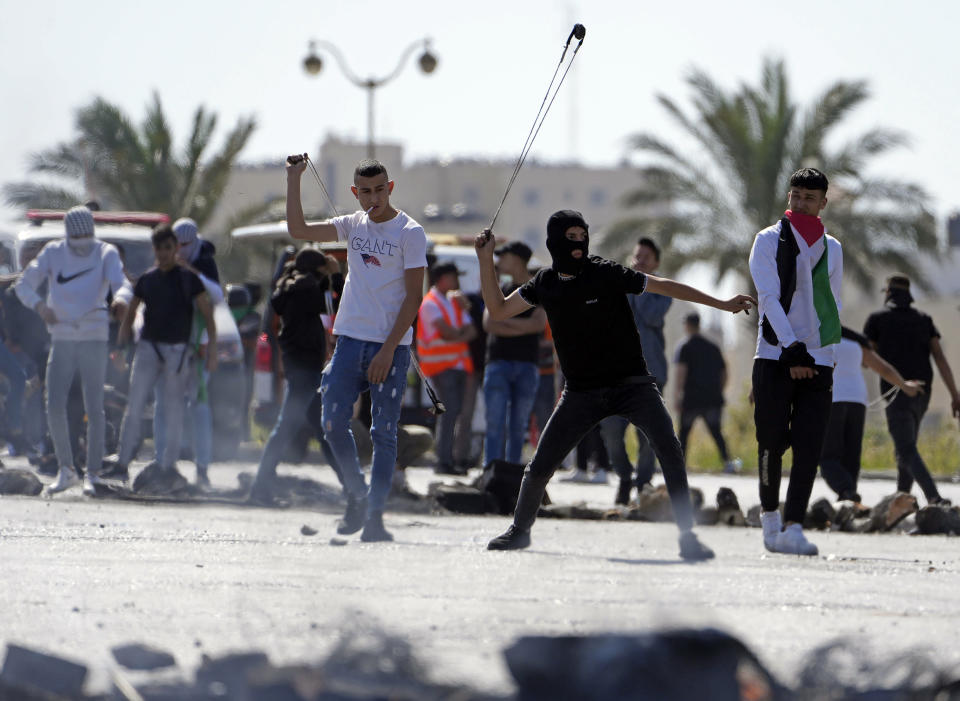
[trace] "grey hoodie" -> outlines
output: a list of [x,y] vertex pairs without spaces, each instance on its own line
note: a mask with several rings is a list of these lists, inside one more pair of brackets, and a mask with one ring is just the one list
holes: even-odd
[[97,241],[90,254],[79,257],[71,251],[65,240],[50,241],[29,265],[15,286],[16,293],[25,306],[33,309],[42,299],[37,291],[43,282],[47,281],[46,305],[56,314],[57,322],[48,326],[52,340],[108,340],[108,293],[117,294],[123,286],[130,286],[124,275],[117,248],[105,242]]

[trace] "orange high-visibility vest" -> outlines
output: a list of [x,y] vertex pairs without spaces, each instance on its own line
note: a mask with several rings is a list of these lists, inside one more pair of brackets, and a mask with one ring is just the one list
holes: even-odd
[[431,304],[438,307],[447,326],[458,329],[463,327],[463,312],[457,304],[453,304],[455,319],[451,320],[447,308],[435,290],[432,287],[424,298],[420,308],[420,317],[417,327],[417,353],[421,368],[426,376],[430,377],[462,364],[466,372],[473,372],[473,365],[467,342],[460,341],[448,341],[442,338],[439,332],[423,319],[422,311],[426,305]]

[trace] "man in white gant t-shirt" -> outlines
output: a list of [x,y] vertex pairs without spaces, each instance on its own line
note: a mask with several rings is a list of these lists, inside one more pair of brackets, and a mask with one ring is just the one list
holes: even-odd
[[[410,357],[411,330],[422,299],[426,254],[426,237],[423,228],[405,213],[391,206],[389,198],[394,186],[383,164],[373,159],[362,160],[355,170],[352,191],[362,209],[321,223],[306,224],[301,204],[300,179],[307,166],[305,155],[287,158],[287,230],[293,238],[321,242],[338,240],[347,242],[349,268],[333,330],[338,342],[321,384],[323,430],[341,469],[341,477],[347,497],[347,510],[337,529],[340,534],[351,534],[363,528],[362,541],[392,541],[392,535],[385,529],[382,518],[397,456],[397,432]],[[370,489],[366,487],[350,425],[355,401],[368,388],[371,395],[373,456]]]

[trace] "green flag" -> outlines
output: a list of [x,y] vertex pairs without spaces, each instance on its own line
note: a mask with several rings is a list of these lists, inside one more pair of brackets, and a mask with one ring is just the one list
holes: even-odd
[[820,324],[819,330],[821,346],[839,343],[841,339],[841,326],[837,304],[832,292],[829,278],[828,263],[828,241],[824,236],[824,253],[812,270],[813,292],[813,302]]

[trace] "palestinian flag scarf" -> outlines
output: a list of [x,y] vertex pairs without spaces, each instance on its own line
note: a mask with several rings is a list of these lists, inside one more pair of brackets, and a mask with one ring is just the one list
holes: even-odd
[[[812,269],[813,297],[814,308],[820,323],[819,330],[821,347],[837,343],[841,341],[841,326],[837,304],[830,285],[828,263],[828,242],[824,239],[824,253]],[[816,216],[796,213],[791,210],[785,210],[785,216],[800,234],[809,247],[824,237],[825,229],[821,219]]]

